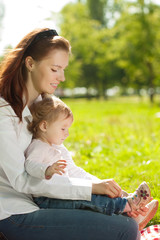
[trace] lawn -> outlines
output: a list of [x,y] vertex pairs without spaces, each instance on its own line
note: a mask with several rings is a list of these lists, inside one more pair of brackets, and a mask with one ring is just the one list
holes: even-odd
[[[103,101],[78,99],[71,100],[65,99],[64,100],[71,108],[74,115],[74,122],[70,130],[70,135],[64,143],[73,154],[73,158],[77,165],[82,167],[87,171],[102,179],[114,178],[125,191],[132,192],[135,190],[142,181],[146,181],[149,185],[151,189],[153,198],[160,200],[160,146],[160,119],[157,115],[157,112],[160,112],[160,108],[157,104],[151,105],[148,101],[137,98],[118,98],[107,101]],[[160,224],[160,209],[152,221],[148,224]]]

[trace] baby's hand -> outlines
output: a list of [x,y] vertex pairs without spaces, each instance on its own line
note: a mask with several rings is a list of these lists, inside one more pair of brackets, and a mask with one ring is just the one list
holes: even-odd
[[66,168],[67,164],[66,165],[66,160],[58,160],[58,161],[54,163],[46,169],[45,176],[46,179],[50,179],[55,173],[61,175],[66,172],[63,170]]

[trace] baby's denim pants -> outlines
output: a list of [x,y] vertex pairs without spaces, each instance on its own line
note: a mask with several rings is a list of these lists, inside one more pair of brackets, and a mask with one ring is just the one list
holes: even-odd
[[104,195],[94,195],[93,193],[91,200],[92,201],[78,200],[66,200],[56,199],[44,197],[34,197],[33,199],[36,204],[41,208],[48,209],[46,208],[61,209],[83,209],[90,210],[102,213],[107,215],[120,214],[122,213],[126,205],[127,201],[127,199],[118,197],[119,198],[109,198],[108,196]]

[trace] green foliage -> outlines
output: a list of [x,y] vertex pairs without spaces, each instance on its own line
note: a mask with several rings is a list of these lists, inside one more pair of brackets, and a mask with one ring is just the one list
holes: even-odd
[[[125,87],[133,87],[136,89],[144,88],[149,89],[155,89],[155,87],[159,85],[160,73],[159,67],[160,59],[160,33],[159,29],[160,15],[160,7],[148,1],[124,1],[126,0],[112,1],[103,0],[93,1],[88,0],[78,3],[66,5],[61,12],[61,21],[60,26],[61,30],[61,34],[70,40],[73,51],[73,58],[71,61],[71,67],[68,72],[67,78],[71,80],[63,86],[69,85],[78,87],[82,86],[87,88],[92,87],[98,90],[99,96],[104,96],[104,92],[110,87],[117,85]],[[152,91],[151,101],[153,99],[154,90]]]
[[[79,3],[77,4],[69,4],[62,10],[63,20],[61,24],[61,28],[62,34],[69,39],[72,45],[73,59],[71,59],[71,66],[67,74],[67,78],[72,79],[74,86],[85,86],[87,87],[96,85],[94,81],[97,73],[97,67],[94,61],[97,52],[98,46],[98,40],[97,42],[98,35],[98,31],[96,31],[100,26],[98,22],[89,18],[88,11],[86,5]],[[78,63],[75,66],[75,60]],[[75,79],[75,73],[77,74]]]
[[[123,189],[129,192],[133,192],[142,181],[148,182],[152,190],[152,196],[160,201],[160,184],[159,180],[160,174],[160,162],[159,158],[160,154],[160,150],[159,146],[160,140],[160,136],[159,132],[160,128],[160,118],[155,117],[158,111],[159,113],[159,107],[156,105],[150,105],[146,100],[135,98],[121,98],[108,101],[104,101],[68,100],[64,100],[72,109],[74,116],[74,122],[70,130],[70,135],[65,144],[73,154],[73,158],[77,165],[81,166],[87,171],[97,176],[102,179],[113,178],[116,180]],[[160,224],[160,210],[149,224]]]
[[107,1],[105,0],[87,0],[88,7],[90,16],[92,19],[98,20],[101,24],[101,25],[105,25],[106,23],[106,17],[105,19],[106,9]]
[[[130,85],[138,88],[147,86],[149,88],[154,88],[156,84],[156,75],[160,75],[157,71],[157,65],[159,61],[159,55],[160,49],[158,45],[159,40],[159,34],[157,34],[157,29],[159,20],[159,16],[158,11],[160,14],[160,8],[151,4],[143,6],[142,4],[136,3],[134,4],[130,4],[128,8],[128,12],[123,13],[120,19],[114,27],[116,36],[118,33],[118,38],[120,41],[120,56],[117,62],[120,67],[124,69],[126,74],[130,80]],[[131,15],[130,12],[134,6],[134,11]]]

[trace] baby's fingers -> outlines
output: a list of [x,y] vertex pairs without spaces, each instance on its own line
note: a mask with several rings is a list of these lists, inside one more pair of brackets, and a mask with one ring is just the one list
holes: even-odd
[[60,168],[64,169],[67,165],[65,160],[60,160],[58,161],[52,165],[54,168],[60,167]]
[[60,175],[63,175],[61,174],[65,173],[64,167],[65,169],[66,165],[65,166],[61,165],[57,165],[54,169],[54,172]]
[[67,160],[59,160],[55,163],[58,163],[67,164],[66,161]]
[[62,170],[55,169],[54,171],[54,175],[55,174],[63,175],[61,174],[65,173],[65,171],[61,169]]

